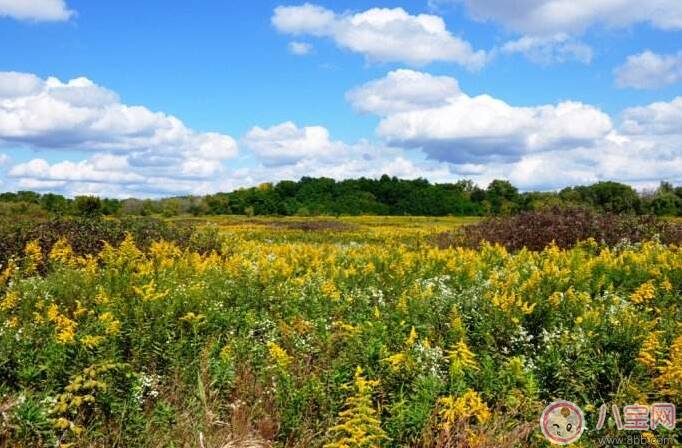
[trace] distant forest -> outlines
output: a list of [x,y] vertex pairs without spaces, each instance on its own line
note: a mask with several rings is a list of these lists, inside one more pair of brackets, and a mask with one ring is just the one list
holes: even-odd
[[265,183],[257,187],[203,196],[188,196],[159,199],[117,199],[82,196],[71,198],[52,193],[42,194],[29,191],[0,193],[0,216],[31,215],[57,215],[94,216],[98,215],[137,216],[160,215],[168,217],[187,215],[281,215],[286,216],[337,215],[361,215],[467,216],[504,215],[550,207],[586,207],[605,212],[636,214],[682,215],[682,188],[663,181],[655,191],[640,193],[628,185],[615,182],[601,182],[588,186],[568,187],[556,192],[521,192],[507,180],[494,180],[484,189],[467,180],[450,183],[433,184],[424,179],[405,180],[385,175],[378,179],[361,178],[338,181],[328,178],[303,177],[300,181],[282,181],[275,184]]

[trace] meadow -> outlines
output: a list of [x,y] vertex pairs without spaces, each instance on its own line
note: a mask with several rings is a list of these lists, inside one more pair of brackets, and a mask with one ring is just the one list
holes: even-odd
[[[198,226],[190,244],[155,237],[143,244],[134,233],[86,252],[64,237],[46,246],[38,236],[4,264],[0,274],[0,447],[328,447],[549,447],[539,430],[538,417],[548,403],[559,398],[577,403],[585,413],[588,429],[575,447],[599,446],[600,437],[619,434],[611,418],[601,431],[593,430],[601,405],[682,401],[682,336],[680,298],[682,283],[682,248],[656,240],[607,244],[590,238],[570,247],[548,246],[540,250],[514,250],[486,243],[472,247],[438,244],[439,236],[477,218],[358,217],[324,218],[209,217],[174,220],[174,224]],[[661,435],[678,444],[677,433],[660,428],[641,435],[653,447]]]

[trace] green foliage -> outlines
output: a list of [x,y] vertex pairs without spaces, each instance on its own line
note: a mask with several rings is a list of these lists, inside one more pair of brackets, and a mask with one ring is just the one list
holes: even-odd
[[[74,215],[78,216],[117,215],[149,216],[158,215],[169,217],[188,215],[272,215],[295,216],[328,215],[458,216],[507,215],[550,207],[588,207],[598,211],[622,214],[638,214],[675,215],[682,214],[682,189],[664,181],[654,194],[644,192],[640,195],[630,186],[615,182],[602,182],[589,186],[568,187],[558,192],[521,192],[507,180],[493,180],[484,190],[468,180],[451,183],[433,184],[424,179],[405,180],[385,175],[378,179],[361,178],[338,181],[328,178],[303,177],[298,182],[286,180],[276,183],[212,194],[201,197],[189,196],[156,199],[101,199],[94,197],[78,197],[71,199],[52,193],[42,195],[28,191],[0,194],[0,214],[15,216],[37,210],[53,216]],[[8,208],[2,204],[16,204]]]
[[103,214],[103,208],[101,199],[97,197],[91,196],[76,196],[74,203],[74,207],[77,215],[83,217],[88,217],[90,218],[99,216]]

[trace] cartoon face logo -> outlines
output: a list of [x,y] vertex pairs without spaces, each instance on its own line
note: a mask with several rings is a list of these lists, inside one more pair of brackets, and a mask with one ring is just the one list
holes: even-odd
[[566,401],[560,400],[552,403],[545,408],[540,418],[540,424],[542,433],[552,444],[567,445],[577,441],[581,436],[584,430],[584,416],[582,411],[576,404]]

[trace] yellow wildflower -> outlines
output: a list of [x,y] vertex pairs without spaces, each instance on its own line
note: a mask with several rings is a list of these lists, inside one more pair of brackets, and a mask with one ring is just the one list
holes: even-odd
[[381,423],[378,411],[374,407],[372,401],[373,390],[379,383],[375,380],[367,380],[363,375],[362,369],[358,367],[355,374],[353,386],[354,393],[345,400],[345,409],[338,414],[339,423],[328,430],[334,437],[334,441],[324,445],[324,448],[372,448],[380,446],[382,441],[386,440],[387,436],[381,427]]
[[49,254],[49,258],[51,261],[60,263],[68,267],[77,267],[78,261],[76,256],[71,246],[66,238],[62,237],[54,244]]
[[99,321],[103,323],[105,328],[105,332],[107,335],[114,336],[119,334],[120,332],[121,325],[120,321],[116,320],[111,312],[103,312],[99,317]]
[[474,370],[480,370],[474,353],[469,348],[465,341],[462,339],[457,343],[449,353],[449,357],[453,368],[465,370],[467,369]]
[[48,310],[47,314],[49,320],[55,324],[56,330],[56,338],[59,343],[66,344],[74,342],[75,338],[77,323],[60,313],[57,304],[52,304]]
[[270,341],[267,344],[268,351],[270,356],[275,362],[278,367],[285,369],[291,364],[292,360],[286,351],[275,342]]
[[5,296],[0,303],[0,311],[10,311],[14,309],[19,302],[20,296],[17,291],[8,291]]
[[87,348],[91,349],[97,347],[101,342],[105,340],[104,336],[99,336],[87,335],[80,338],[80,340],[81,344]]
[[655,292],[656,292],[654,284],[650,281],[643,284],[636,290],[631,294],[630,299],[632,303],[639,304],[652,300],[655,296]]
[[405,342],[405,346],[408,348],[412,347],[415,343],[417,341],[418,335],[414,326],[412,326],[410,333]]
[[469,389],[460,397],[449,396],[440,398],[438,402],[440,408],[438,412],[440,420],[440,428],[444,430],[450,430],[458,423],[465,422],[474,417],[478,423],[485,423],[490,419],[491,415],[489,408],[483,401],[478,393],[474,389]]
[[42,263],[42,252],[40,244],[38,240],[34,240],[27,243],[24,250],[25,257],[24,258],[24,274],[31,275],[36,273],[39,267]]
[[321,289],[322,293],[333,301],[339,301],[341,298],[341,293],[334,283],[330,281],[327,281],[322,284]]
[[150,282],[140,287],[134,286],[133,291],[144,301],[148,301],[148,302],[161,300],[169,294],[169,291],[157,291],[156,288],[155,281],[151,280]]
[[673,342],[670,349],[669,359],[665,361],[664,365],[659,368],[660,376],[654,380],[654,385],[663,389],[659,392],[669,396],[678,398],[682,397],[682,336],[678,336]]
[[192,325],[197,325],[201,323],[205,320],[206,316],[202,314],[196,314],[193,312],[189,312],[179,319],[186,322],[187,322]]
[[638,354],[637,359],[639,362],[650,369],[655,369],[657,362],[656,357],[656,353],[660,347],[660,342],[659,337],[663,333],[659,331],[655,331],[650,333],[643,343]]

